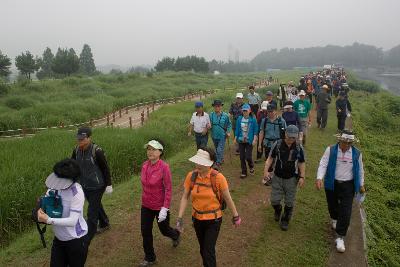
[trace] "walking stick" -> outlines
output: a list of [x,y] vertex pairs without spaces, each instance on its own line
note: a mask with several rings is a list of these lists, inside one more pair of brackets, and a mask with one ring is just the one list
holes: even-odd
[[230,137],[226,136],[226,138],[228,145],[228,150],[229,154],[230,164],[233,165],[232,161],[232,157],[230,145],[230,140],[229,142]]

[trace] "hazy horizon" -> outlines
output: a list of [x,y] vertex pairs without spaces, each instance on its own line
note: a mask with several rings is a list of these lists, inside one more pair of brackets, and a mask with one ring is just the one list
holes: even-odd
[[117,0],[113,1],[95,0],[78,1],[46,0],[3,0],[1,4],[2,15],[0,19],[0,25],[8,25],[0,29],[1,37],[0,50],[14,60],[15,56],[27,50],[40,57],[47,46],[55,53],[58,47],[73,47],[78,56],[85,42],[91,46],[96,65],[116,64],[121,66],[154,65],[158,59],[167,56],[175,57],[189,55],[204,56],[207,60],[216,59],[225,61],[230,59],[250,60],[259,53],[274,48],[280,49],[284,47],[299,48],[330,45],[350,45],[355,42],[377,46],[386,50],[400,44],[400,28],[400,17],[397,13],[400,8],[400,1],[390,0],[376,1],[372,0],[336,1],[316,0],[288,1],[264,1],[258,0],[239,1],[231,0],[211,1],[155,0],[139,1]]

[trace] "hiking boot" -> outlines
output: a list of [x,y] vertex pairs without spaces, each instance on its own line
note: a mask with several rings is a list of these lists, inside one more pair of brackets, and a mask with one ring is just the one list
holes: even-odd
[[335,240],[336,246],[336,248],[338,252],[343,253],[345,252],[345,247],[343,237],[339,237]]
[[142,267],[155,265],[156,261],[149,261],[146,260],[142,261],[139,265],[139,267]]
[[277,222],[279,222],[281,218],[282,208],[282,206],[280,205],[273,205],[274,211],[274,220]]
[[254,167],[253,169],[252,167],[249,171],[251,175],[254,175],[255,171]]
[[280,225],[281,230],[286,231],[288,230],[289,221],[290,221],[292,213],[293,207],[291,207],[286,206],[285,205],[284,212],[281,218]]
[[243,172],[240,176],[241,179],[243,179],[247,177],[247,174],[243,174]]
[[101,234],[110,229],[110,225],[108,225],[104,227],[98,227],[96,234]]
[[172,244],[174,248],[178,247],[178,246],[180,243],[180,237],[181,239],[180,235],[180,233],[177,239],[172,239]]
[[333,230],[336,230],[337,220],[332,219],[331,222],[331,226]]

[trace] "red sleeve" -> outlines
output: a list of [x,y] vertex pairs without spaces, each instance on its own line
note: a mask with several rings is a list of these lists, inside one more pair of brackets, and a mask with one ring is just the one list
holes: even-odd
[[168,164],[165,164],[164,166],[163,185],[164,183],[165,193],[164,202],[163,207],[168,208],[169,210],[171,201],[172,193],[172,175]]

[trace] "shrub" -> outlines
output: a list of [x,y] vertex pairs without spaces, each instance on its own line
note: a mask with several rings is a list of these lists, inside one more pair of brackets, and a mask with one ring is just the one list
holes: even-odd
[[24,97],[11,97],[7,99],[6,98],[5,104],[7,107],[18,110],[29,107],[33,106],[33,101],[30,100]]

